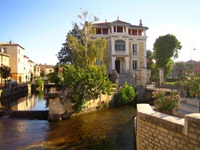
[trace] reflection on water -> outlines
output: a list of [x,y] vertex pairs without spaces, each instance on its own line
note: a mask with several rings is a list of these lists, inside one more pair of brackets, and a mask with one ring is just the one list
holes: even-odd
[[18,148],[23,149],[67,149],[71,150],[78,149],[97,149],[104,150],[108,149],[119,150],[117,149],[126,150],[131,150],[135,149],[134,140],[133,118],[136,113],[135,108],[127,106],[126,107],[116,108],[103,111],[96,112],[89,114],[75,117],[68,120],[63,121],[59,122],[50,122],[38,120],[29,120],[7,119],[0,119],[0,142],[1,148],[6,149],[14,149]]
[[31,145],[35,143],[40,142],[44,140],[49,127],[49,123],[47,121],[37,120],[26,120],[5,118],[3,119],[0,118],[0,149],[5,150],[10,150],[19,148],[26,145]]
[[41,92],[42,93],[32,94],[31,93],[27,94],[28,93],[21,94],[17,96],[13,96],[8,98],[2,99],[0,101],[0,105],[1,107],[6,109],[15,111],[28,110],[48,110],[48,108],[46,106],[46,100],[43,99],[43,93]]

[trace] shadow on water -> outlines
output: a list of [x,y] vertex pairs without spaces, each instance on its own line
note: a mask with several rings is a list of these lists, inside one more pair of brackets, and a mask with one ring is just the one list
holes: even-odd
[[[134,135],[134,119],[133,119],[136,114],[136,110],[132,107],[128,106],[124,106],[126,107],[117,108],[96,112],[89,114],[75,117],[68,120],[63,121],[59,122],[49,122],[48,132],[44,136],[44,140],[39,143],[29,145],[21,147],[21,149],[55,149],[59,150],[63,149],[72,150],[135,150]],[[37,132],[37,130],[34,131]]]

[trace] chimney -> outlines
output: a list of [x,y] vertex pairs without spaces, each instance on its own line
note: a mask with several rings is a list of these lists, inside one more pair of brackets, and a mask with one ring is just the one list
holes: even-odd
[[10,39],[9,44],[12,44],[12,41]]
[[141,19],[140,22],[139,26],[143,26],[142,21]]

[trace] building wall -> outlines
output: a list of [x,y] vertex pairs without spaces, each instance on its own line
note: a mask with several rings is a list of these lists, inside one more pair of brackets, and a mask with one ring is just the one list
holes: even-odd
[[20,82],[20,83],[24,81],[25,83],[24,76],[24,48],[23,48],[17,44],[14,44],[10,43],[8,44],[3,45],[0,47],[6,48],[6,53],[10,55],[9,63],[11,68],[11,77],[18,82]]
[[169,150],[175,150],[179,149],[184,150],[199,150],[200,148],[200,113],[197,113],[186,115],[185,118],[180,118],[161,113],[152,110],[152,109],[149,104],[137,104],[137,117],[136,136],[137,150],[158,150],[162,149]]

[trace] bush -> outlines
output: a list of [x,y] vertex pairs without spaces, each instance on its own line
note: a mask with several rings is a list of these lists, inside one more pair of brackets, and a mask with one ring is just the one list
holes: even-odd
[[180,97],[177,93],[173,92],[170,93],[170,95],[166,95],[166,92],[164,91],[155,91],[151,94],[153,94],[153,98],[156,98],[155,102],[154,100],[155,108],[161,112],[170,111],[172,111],[174,109],[178,109],[180,104]]
[[191,73],[186,75],[185,78],[184,83],[185,81],[185,86],[189,88],[189,92],[191,97],[196,97],[200,99],[200,72],[199,72],[195,74],[193,73]]
[[135,91],[133,87],[133,86],[130,85],[130,87],[126,82],[120,89],[118,93],[115,94],[114,98],[114,102],[115,106],[120,106],[128,103],[133,101],[136,95]]

